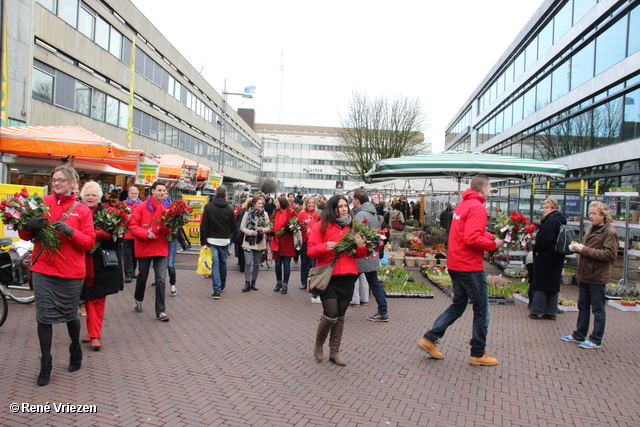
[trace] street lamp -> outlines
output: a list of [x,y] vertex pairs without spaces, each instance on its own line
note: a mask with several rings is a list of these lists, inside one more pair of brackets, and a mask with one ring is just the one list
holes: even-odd
[[220,172],[224,172],[225,154],[226,156],[225,147],[226,124],[227,122],[226,117],[227,95],[238,95],[249,99],[253,98],[253,95],[248,93],[242,93],[226,92],[226,80],[225,78],[224,88],[222,94],[222,123],[220,123],[222,130],[220,138],[220,144],[221,152],[219,158],[219,166]]
[[279,193],[280,181],[278,178],[279,160],[279,158],[288,158],[291,156],[277,154],[277,150],[276,153],[276,158],[275,156],[276,162],[275,168],[276,186],[276,197],[277,197]]

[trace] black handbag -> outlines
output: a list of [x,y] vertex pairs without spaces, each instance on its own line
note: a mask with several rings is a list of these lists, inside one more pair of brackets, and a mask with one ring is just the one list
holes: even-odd
[[110,268],[117,267],[118,265],[118,259],[116,251],[111,249],[106,249],[100,248],[101,253],[103,262],[103,266],[106,268]]

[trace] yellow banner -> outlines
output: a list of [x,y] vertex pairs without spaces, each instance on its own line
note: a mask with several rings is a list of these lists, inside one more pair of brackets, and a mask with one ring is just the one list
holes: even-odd
[[135,33],[132,39],[132,45],[130,59],[130,94],[128,110],[127,140],[127,144],[128,148],[132,149],[132,123],[133,119],[134,97],[134,88],[135,66]]
[[189,223],[183,227],[187,236],[192,244],[200,244],[200,223],[205,205],[207,201],[207,196],[202,196],[184,195],[183,193],[182,198],[185,203],[193,209],[191,216],[188,219]]
[[8,60],[8,38],[6,12],[7,11],[3,10],[3,23],[2,46],[2,59],[1,82],[0,91],[1,89],[0,104],[0,127],[5,127],[9,126],[8,103],[9,103],[8,82],[9,77]]

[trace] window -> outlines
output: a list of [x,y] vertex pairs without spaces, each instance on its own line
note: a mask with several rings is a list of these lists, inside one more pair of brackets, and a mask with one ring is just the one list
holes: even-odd
[[574,7],[573,16],[573,24],[577,23],[585,14],[595,6],[597,0],[578,0],[574,2],[573,9]]
[[119,100],[116,99],[110,96],[107,96],[106,118],[106,122],[113,125],[118,126],[119,110]]
[[637,7],[629,13],[629,24],[627,56],[631,55],[640,49],[640,7]]
[[49,103],[53,103],[53,97],[54,77],[34,67],[32,78],[32,98],[40,100]]
[[72,77],[62,72],[58,71],[56,73],[54,97],[54,103],[59,106],[74,110],[75,98],[75,79]]
[[547,75],[547,76],[537,84],[536,99],[536,111],[539,110],[545,106],[550,103],[551,83],[551,75]]
[[530,42],[525,51],[525,70],[529,69],[535,62],[537,59],[537,45],[536,40],[534,40]]
[[524,66],[525,66],[524,58],[525,54],[523,50],[518,56],[514,62],[514,81],[516,81],[524,71],[525,70]]
[[571,84],[570,89],[573,90],[593,77],[594,47],[594,43],[593,41],[571,57]]
[[553,39],[552,35],[553,31],[553,21],[550,21],[543,29],[538,35],[538,50],[537,57],[539,58],[551,47],[553,43]]
[[571,27],[572,15],[572,6],[571,2],[566,2],[563,7],[555,16],[553,21],[554,23],[554,34],[553,41],[554,45]]
[[119,123],[118,124],[120,128],[125,128],[125,130],[128,126],[128,104],[124,102],[120,101]]
[[523,105],[524,110],[523,111],[523,119],[534,113],[536,110],[535,102],[536,88],[537,87],[533,86],[524,94],[523,99],[524,104]]
[[95,41],[99,46],[108,51],[109,49],[110,29],[110,25],[99,16],[97,15],[95,25],[96,25],[95,30]]
[[523,117],[523,98],[524,97],[520,96],[513,103],[513,125],[515,125],[521,121]]
[[37,2],[54,14],[56,13],[57,5],[57,4],[56,0],[37,0]]
[[58,16],[74,28],[78,27],[77,26],[78,6],[78,0],[58,0]]
[[93,40],[94,38],[95,17],[96,13],[88,6],[82,2],[82,6],[79,11],[78,18],[78,31]]
[[110,43],[109,52],[117,58],[122,60],[122,34],[117,30],[113,27],[111,27],[110,36]]
[[596,75],[600,73],[625,58],[625,38],[627,26],[627,19],[621,19],[608,29],[596,39],[595,71]]
[[95,89],[94,88],[93,93],[91,108],[91,117],[101,121],[105,121],[106,94]]
[[566,61],[566,62],[557,67],[552,73],[552,87],[551,98],[552,102],[559,98],[565,94],[569,91],[570,75],[570,61]]
[[640,88],[634,91],[629,93],[624,96],[624,111],[623,134],[623,140],[628,140],[640,137]]
[[79,81],[76,81],[75,94],[75,111],[80,114],[88,116],[90,115],[91,97],[91,90],[92,88],[84,84]]

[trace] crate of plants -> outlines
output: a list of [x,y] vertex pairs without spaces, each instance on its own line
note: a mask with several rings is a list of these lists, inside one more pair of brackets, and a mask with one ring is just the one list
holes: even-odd
[[379,269],[379,277],[386,296],[390,298],[433,298],[433,289],[423,282],[415,280],[411,273],[401,267],[386,267]]
[[505,268],[503,275],[507,277],[514,278],[526,278],[527,276],[527,271],[521,268]]
[[559,295],[558,300],[558,310],[562,312],[573,311],[578,311],[577,304],[577,302],[566,298],[561,295]]
[[573,283],[575,275],[575,269],[571,268],[565,267],[561,276],[561,280],[562,284],[569,285]]
[[622,283],[610,283],[605,286],[605,298],[613,300],[620,300],[624,297],[635,297],[639,295],[638,291],[637,291],[635,286],[630,285],[626,285]]
[[487,280],[488,282],[488,289],[489,303],[499,305],[515,305],[514,290],[508,279],[502,276],[488,276]]
[[422,275],[430,281],[433,285],[439,289],[444,293],[449,296],[453,295],[452,288],[452,284],[451,279],[447,271],[446,267],[437,265],[421,265],[421,271]]

